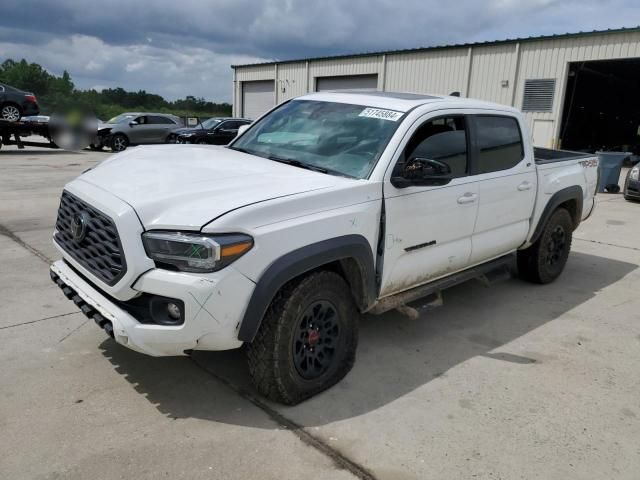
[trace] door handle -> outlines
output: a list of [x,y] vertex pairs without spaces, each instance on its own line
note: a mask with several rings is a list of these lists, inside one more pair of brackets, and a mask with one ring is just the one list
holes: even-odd
[[531,182],[527,181],[523,182],[517,187],[519,191],[523,191],[530,190],[532,187],[533,186]]
[[477,193],[467,192],[462,196],[457,199],[457,203],[460,204],[468,204],[473,203],[475,202],[477,198]]

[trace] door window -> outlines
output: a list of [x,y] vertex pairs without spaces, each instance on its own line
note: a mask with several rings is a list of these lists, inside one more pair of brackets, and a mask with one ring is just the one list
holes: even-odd
[[421,158],[437,160],[449,166],[453,177],[461,177],[466,175],[468,170],[467,139],[465,120],[464,116],[439,117],[426,122],[417,129],[409,141],[405,149],[404,162],[408,161],[414,158]]
[[147,123],[150,124],[154,124],[158,125],[163,124],[173,124],[175,123],[168,118],[167,117],[151,115],[147,117]]
[[159,124],[165,124],[174,125],[175,123],[173,120],[167,117],[161,116],[151,116],[150,118],[152,119],[150,123]]
[[146,116],[141,116],[139,117],[138,117],[134,120],[140,125],[144,125],[149,123],[148,121],[148,117]]
[[478,150],[478,173],[487,173],[509,169],[517,165],[524,157],[524,152],[521,134],[517,119],[512,117],[487,115],[474,117]]
[[234,121],[226,121],[228,122],[224,122],[220,127],[221,130],[226,130],[224,131],[231,130],[237,130],[238,126],[238,122]]

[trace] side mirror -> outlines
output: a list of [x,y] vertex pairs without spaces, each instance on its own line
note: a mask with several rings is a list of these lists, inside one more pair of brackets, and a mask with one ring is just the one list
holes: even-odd
[[242,135],[248,128],[249,130],[250,125],[246,124],[242,125],[238,128],[238,129],[236,137]]
[[402,164],[398,164],[391,179],[391,183],[397,188],[405,188],[411,186],[439,186],[447,184],[454,178],[452,174],[450,166],[446,163],[433,159],[415,157],[410,159]]
[[134,120],[133,120],[129,122],[129,125],[132,127],[138,125],[138,122]]

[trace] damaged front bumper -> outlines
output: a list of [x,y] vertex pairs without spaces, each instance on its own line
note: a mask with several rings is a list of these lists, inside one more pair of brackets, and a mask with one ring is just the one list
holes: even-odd
[[243,344],[237,338],[238,327],[246,304],[255,285],[240,273],[230,268],[207,278],[199,276],[153,269],[142,275],[132,287],[141,294],[176,299],[183,304],[183,322],[178,325],[164,325],[156,323],[140,314],[140,310],[130,308],[131,302],[118,300],[106,294],[88,281],[63,260],[58,260],[50,267],[50,277],[61,288],[64,295],[75,303],[86,316],[92,319],[118,343],[136,351],[153,356],[171,356],[184,355],[186,350],[223,350],[237,348]]

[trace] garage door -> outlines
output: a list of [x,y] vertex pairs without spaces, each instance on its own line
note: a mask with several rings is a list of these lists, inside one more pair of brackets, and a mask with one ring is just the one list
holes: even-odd
[[274,83],[271,79],[267,81],[254,81],[242,82],[242,100],[243,110],[242,115],[244,118],[255,119],[270,109],[274,107]]
[[359,75],[345,76],[323,77],[316,77],[316,91],[341,90],[355,89],[376,90],[378,82],[377,74],[370,75]]

